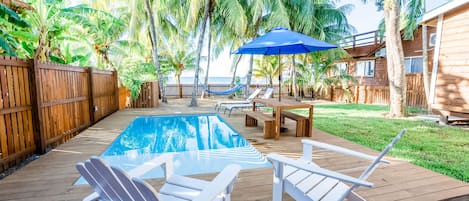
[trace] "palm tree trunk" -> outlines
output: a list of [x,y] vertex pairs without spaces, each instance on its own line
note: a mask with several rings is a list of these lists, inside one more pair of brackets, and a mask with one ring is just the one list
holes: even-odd
[[159,84],[161,92],[162,102],[167,104],[167,100],[164,83],[163,82],[163,78],[159,63],[158,57],[158,53],[156,35],[156,29],[152,11],[151,8],[149,0],[145,0],[145,5],[150,22],[150,36],[152,44],[152,50],[153,54],[152,54],[155,67],[155,68],[157,72],[157,77]]
[[292,55],[292,75],[291,80],[292,78],[292,84],[293,92],[295,99],[296,100],[298,101],[299,100],[297,88],[296,71],[296,62],[295,55]]
[[[230,85],[231,88],[235,86],[235,82],[237,69],[238,65],[241,60],[242,55],[237,55],[235,59],[234,58],[232,66],[233,72],[232,79]],[[231,94],[227,97],[230,99],[232,99],[233,98],[233,94]]]
[[385,18],[386,34],[386,52],[388,53],[387,58],[387,66],[389,83],[390,93],[390,108],[389,117],[401,117],[406,116],[406,88],[405,71],[403,51],[401,38],[400,31],[400,0],[389,0],[385,3],[384,14]]
[[209,10],[211,2],[211,0],[207,0],[204,9],[203,17],[201,22],[202,24],[199,37],[198,39],[197,52],[197,56],[195,70],[194,81],[192,95],[191,101],[189,106],[192,107],[196,107],[198,106],[196,96],[198,88],[198,84],[199,74],[200,64],[201,52],[204,39],[205,32],[208,16],[209,18]]
[[[207,64],[207,68],[206,70],[204,82],[205,86],[208,86],[208,79],[210,66],[211,56],[211,38],[212,36],[210,28],[211,29],[210,21],[211,23],[210,17],[210,15],[207,21],[209,23],[208,32],[208,47]],[[203,99],[205,95],[205,91],[202,91],[202,93],[201,98]]]
[[254,61],[254,55],[251,55],[250,59],[250,63],[248,73],[246,79],[246,86],[245,95],[246,97],[249,96],[249,91],[251,83],[252,78],[252,74]]
[[177,81],[176,79],[177,83],[178,89],[179,98],[183,98],[182,89],[181,81],[180,80],[181,74],[178,74],[176,77]]

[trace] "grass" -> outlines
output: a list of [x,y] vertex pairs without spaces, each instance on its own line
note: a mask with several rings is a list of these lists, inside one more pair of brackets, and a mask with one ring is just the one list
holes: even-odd
[[[389,154],[426,168],[455,178],[465,182],[469,182],[469,131],[462,128],[438,125],[434,122],[422,120],[418,120],[414,118],[387,119],[383,116],[389,111],[389,107],[385,106],[352,104],[338,104],[336,105],[316,105],[314,111],[314,127],[321,130],[371,148],[376,150],[381,151],[402,128],[407,128],[407,132]],[[296,112],[307,116],[307,110],[296,110]],[[409,110],[410,113],[415,112],[420,112],[417,110]]]

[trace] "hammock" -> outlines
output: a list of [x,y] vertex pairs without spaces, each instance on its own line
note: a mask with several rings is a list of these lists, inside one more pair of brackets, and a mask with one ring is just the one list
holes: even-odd
[[245,88],[245,85],[243,84],[239,84],[232,88],[225,91],[212,91],[207,88],[204,84],[200,83],[201,86],[204,91],[211,94],[220,95],[229,95],[234,93],[240,90],[241,89]]

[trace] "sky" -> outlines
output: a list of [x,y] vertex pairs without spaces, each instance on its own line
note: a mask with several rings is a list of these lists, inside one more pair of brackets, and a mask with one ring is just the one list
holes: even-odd
[[[382,11],[378,12],[375,5],[373,0],[368,0],[368,4],[363,4],[361,0],[342,0],[336,5],[353,4],[355,8],[350,12],[347,16],[349,23],[355,27],[358,32],[355,34],[363,33],[376,30],[378,26],[380,21],[383,17]],[[230,55],[229,51],[224,51],[216,61],[212,61],[209,74],[209,77],[231,77],[232,73],[230,70],[231,67],[232,55]],[[244,59],[239,65],[237,73],[238,76],[243,77],[247,74],[249,64],[248,59]],[[427,0],[427,10],[430,10],[443,3],[449,0]],[[189,72],[183,73],[183,77],[193,77],[193,72]],[[206,69],[206,63],[201,63],[201,68]],[[204,77],[206,73],[204,73],[199,76]]]

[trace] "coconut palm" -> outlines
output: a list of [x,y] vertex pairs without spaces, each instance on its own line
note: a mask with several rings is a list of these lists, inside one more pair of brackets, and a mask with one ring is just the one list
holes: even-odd
[[278,56],[262,56],[264,57],[260,57],[260,59],[255,59],[254,62],[256,64],[256,68],[253,69],[253,76],[257,78],[265,78],[268,83],[269,87],[273,87],[273,79],[279,75],[279,67],[278,63],[279,61]]
[[[159,84],[159,86],[164,86],[163,83],[163,76],[159,63],[158,56],[157,39],[155,23],[154,16],[153,14],[151,5],[149,0],[145,0],[145,6],[148,16],[150,24],[150,35],[152,47],[152,49],[153,55],[152,53],[154,65],[157,72],[157,77]],[[164,87],[161,87],[162,97],[162,101],[163,103],[167,103],[166,95]]]
[[[197,1],[193,0],[189,2],[189,14],[187,22],[187,27],[199,25],[199,32],[197,46],[197,56],[195,69],[194,82],[191,101],[189,106],[193,107],[197,106],[196,94],[197,90],[199,75],[198,75],[200,66],[201,52],[204,39],[205,35],[206,27],[212,9],[218,10],[212,13],[216,14],[223,19],[223,21],[227,29],[231,29],[235,32],[242,33],[246,26],[246,21],[244,15],[244,10],[239,1],[226,0],[220,1],[209,0],[201,1]],[[204,13],[201,16],[200,13]]]
[[180,79],[183,71],[186,70],[191,70],[195,68],[195,61],[196,55],[195,51],[187,50],[182,49],[182,50],[178,49],[178,50],[166,53],[167,54],[161,54],[160,57],[161,67],[170,68],[171,68],[175,75],[178,88],[179,97],[182,98],[182,90],[181,79]]
[[[384,16],[386,40],[387,66],[390,94],[390,110],[388,116],[391,117],[400,117],[407,116],[406,103],[406,84],[404,58],[401,36],[401,28],[404,28],[404,36],[407,38],[413,37],[413,32],[417,27],[417,20],[424,12],[424,0],[409,0],[405,6],[403,0],[376,0],[375,4],[376,4],[379,10],[384,10]],[[403,19],[401,19],[401,9],[404,12]],[[407,22],[401,25],[401,21]],[[363,2],[367,2],[367,0],[363,0]]]

